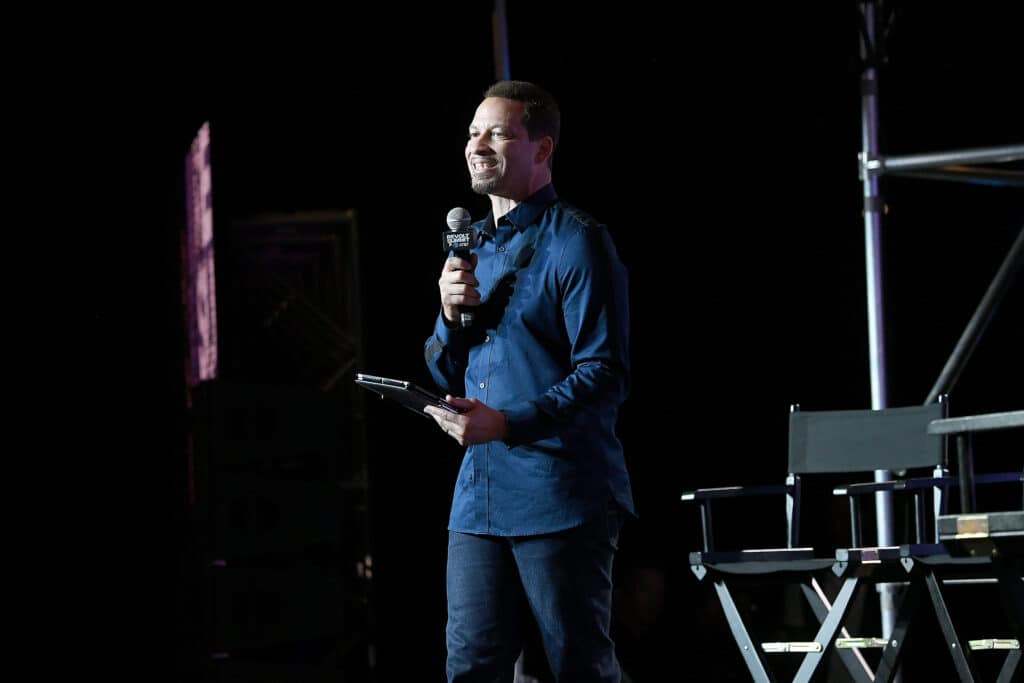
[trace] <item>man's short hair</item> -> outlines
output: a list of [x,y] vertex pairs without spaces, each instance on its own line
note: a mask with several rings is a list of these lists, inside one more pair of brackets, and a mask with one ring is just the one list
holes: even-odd
[[554,143],[553,147],[557,147],[560,129],[560,111],[557,102],[549,92],[534,83],[516,80],[504,80],[492,84],[484,93],[484,97],[498,97],[522,102],[526,105],[523,121],[531,141],[547,136],[551,137]]

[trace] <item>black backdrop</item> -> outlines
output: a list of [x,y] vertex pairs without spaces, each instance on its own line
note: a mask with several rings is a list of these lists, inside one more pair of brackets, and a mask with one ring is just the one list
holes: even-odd
[[[29,429],[16,461],[29,465],[17,538],[25,541],[26,634],[47,656],[14,660],[41,674],[91,670],[135,680],[173,680],[184,524],[182,325],[178,288],[183,156],[199,124],[211,121],[216,221],[268,212],[355,208],[359,217],[367,369],[428,381],[420,352],[436,311],[437,235],[451,206],[487,210],[468,190],[461,154],[466,124],[493,72],[489,2],[276,4],[213,8],[193,2],[156,9],[114,4],[21,12],[11,16],[8,69],[15,113],[8,166],[18,180],[11,197],[11,308],[28,315],[12,331],[9,370],[25,389],[13,400]],[[609,225],[632,275],[634,388],[620,424],[641,518],[624,536],[623,565],[662,567],[670,578],[666,611],[644,657],[677,666],[696,666],[696,620],[717,616],[681,564],[696,541],[696,521],[677,506],[679,492],[692,486],[757,481],[779,469],[789,402],[820,408],[870,406],[862,229],[857,161],[860,144],[856,3],[735,3],[680,9],[667,2],[593,3],[508,2],[511,75],[547,85],[563,103],[563,139],[554,170],[558,191]],[[881,184],[890,209],[883,221],[890,404],[922,402],[1023,222],[1019,190],[886,177]],[[895,13],[881,75],[881,149],[901,155],[1021,142],[1019,11],[994,3],[914,3]],[[377,409],[369,413],[381,676],[390,681],[411,667],[426,681],[442,678],[444,529],[458,450],[423,422]],[[1015,408],[1022,365],[1021,284],[1015,285],[954,392],[957,415]]]

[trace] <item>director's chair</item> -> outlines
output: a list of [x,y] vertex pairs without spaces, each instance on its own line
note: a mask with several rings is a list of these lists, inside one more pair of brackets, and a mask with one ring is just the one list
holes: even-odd
[[[942,595],[945,582],[984,580],[992,575],[992,558],[954,556],[936,540],[936,515],[946,509],[949,489],[958,485],[958,479],[949,475],[944,438],[929,432],[929,425],[946,417],[947,402],[879,410],[801,411],[795,406],[790,412],[788,473],[785,483],[777,486],[735,487],[701,489],[683,494],[683,500],[699,503],[703,549],[690,555],[691,568],[698,579],[711,581],[748,670],[756,681],[774,680],[767,656],[782,653],[802,653],[794,680],[809,681],[822,670],[821,664],[830,656],[839,661],[856,681],[890,681],[898,670],[908,630],[926,594],[952,656],[952,664],[961,680],[975,680],[973,663],[960,642]],[[761,583],[798,584],[818,625],[812,639],[756,642],[732,593],[735,587]],[[711,513],[712,503],[725,498],[782,494],[786,497],[785,546],[728,551],[715,547]],[[845,544],[835,541],[832,553],[800,545],[803,488],[827,479],[829,475],[858,483],[834,487],[833,494],[847,499],[849,511],[849,540]],[[845,628],[855,594],[865,585],[889,584],[905,585],[891,633],[875,636],[852,636]],[[893,546],[866,546],[863,537],[863,500],[882,490],[899,496],[908,524],[907,536]],[[977,477],[976,483],[993,483],[1018,477],[1018,472]],[[831,599],[823,587],[830,574],[840,585]],[[888,481],[874,482],[875,470],[890,470],[894,476]],[[874,649],[875,671],[864,655],[866,648]]]
[[[835,547],[860,547],[860,521],[852,523],[849,542],[835,542],[823,548],[801,545],[802,517],[806,515],[802,502],[812,487],[826,486],[830,493],[839,475],[846,481],[874,483],[874,470],[897,470],[907,474],[885,484],[888,490],[908,493],[921,520],[916,526],[920,534],[925,527],[924,516],[937,506],[946,488],[955,482],[947,473],[942,440],[927,433],[928,423],[946,415],[946,403],[876,410],[804,411],[793,405],[789,417],[787,473],[783,484],[705,488],[684,493],[681,500],[698,504],[700,514],[702,549],[689,555],[690,568],[699,580],[711,582],[745,664],[755,681],[774,680],[768,657],[788,652],[802,655],[794,680],[810,681],[827,657],[837,658],[855,681],[875,681],[875,673],[857,644],[873,644],[875,640],[852,637],[844,627],[857,588],[871,576],[855,572],[852,581],[846,575],[849,570],[858,569],[864,564],[838,563]],[[749,626],[750,616],[743,614],[733,594],[736,588],[770,584],[798,586],[817,623],[817,630],[798,640],[756,642]],[[785,499],[784,525],[779,526],[778,544],[736,550],[717,547],[711,508],[723,506],[728,499],[767,496]],[[831,597],[826,587],[837,578],[841,581],[839,590]],[[832,648],[838,637],[849,647]]]

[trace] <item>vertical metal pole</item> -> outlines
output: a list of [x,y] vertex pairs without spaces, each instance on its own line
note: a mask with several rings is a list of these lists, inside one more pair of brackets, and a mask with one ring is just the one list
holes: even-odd
[[493,48],[496,80],[510,80],[510,68],[508,42],[508,36],[505,0],[495,0],[492,15]]
[[[878,189],[878,177],[867,170],[867,162],[878,157],[878,96],[877,63],[879,52],[876,33],[876,2],[866,1],[861,4],[863,27],[860,48],[862,62],[861,83],[862,171],[869,353],[872,409],[883,409],[888,405],[884,339],[884,323],[880,225],[883,205]],[[893,545],[891,493],[887,492],[875,492],[877,537],[879,546]],[[895,607],[894,601],[895,585],[879,584],[879,590],[883,638],[890,633],[894,625]],[[878,482],[886,481],[890,478],[888,470],[876,470],[874,478]]]

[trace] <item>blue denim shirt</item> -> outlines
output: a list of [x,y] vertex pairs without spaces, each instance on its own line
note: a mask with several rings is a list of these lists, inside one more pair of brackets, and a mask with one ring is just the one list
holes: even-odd
[[610,499],[633,514],[632,495],[621,444],[615,433],[618,410],[629,390],[629,333],[628,278],[606,227],[558,198],[552,185],[547,185],[494,224],[492,214],[473,226],[481,232],[476,271],[481,299],[472,328],[450,327],[440,314],[424,350],[428,368],[442,392],[477,399],[507,415],[508,438],[468,447],[456,481],[449,525],[451,531],[509,536],[547,533],[577,526],[603,510]]

